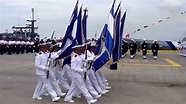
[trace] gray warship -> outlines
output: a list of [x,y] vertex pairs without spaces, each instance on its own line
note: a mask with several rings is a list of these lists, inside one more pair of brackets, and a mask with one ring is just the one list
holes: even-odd
[[34,19],[34,8],[31,8],[31,19],[28,19],[25,21],[30,22],[24,26],[12,26],[13,33],[12,31],[12,33],[8,33],[8,30],[4,30],[6,31],[2,33],[0,33],[0,39],[11,39],[15,40],[17,39],[32,40],[36,40],[34,39],[39,37],[39,34],[37,32],[38,26],[35,26],[35,22],[38,20]]

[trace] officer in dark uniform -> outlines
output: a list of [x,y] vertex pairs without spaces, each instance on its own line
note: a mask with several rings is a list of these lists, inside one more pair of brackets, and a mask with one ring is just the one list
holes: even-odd
[[26,42],[26,53],[29,53],[30,51],[30,43],[28,39]]
[[16,49],[17,51],[16,46],[16,39],[12,39],[12,44],[11,42],[12,46],[11,45],[12,49],[12,54],[16,53]]
[[12,42],[10,38],[7,42],[7,51],[8,55],[11,55],[12,53]]
[[21,50],[21,48],[20,39],[17,39],[16,44],[16,54],[19,54]]
[[25,44],[26,44],[24,39],[22,39],[21,42],[21,54],[24,54],[25,50]]
[[158,55],[159,44],[158,44],[157,40],[154,40],[154,41],[151,47],[154,59],[156,60]]
[[3,54],[3,46],[4,42],[3,39],[0,39],[0,54]]
[[34,52],[37,53],[39,52],[39,46],[38,46],[40,42],[39,38],[35,38],[37,39],[34,41]]
[[144,40],[141,45],[142,55],[143,59],[146,59],[148,47],[148,45],[145,39]]
[[125,57],[128,50],[128,42],[125,40],[123,40],[122,43],[122,58],[124,58]]
[[137,45],[135,41],[136,40],[131,39],[131,42],[129,44],[130,52],[130,56],[132,60],[136,55]]
[[4,39],[3,49],[3,53],[6,54],[7,52],[7,46],[8,42],[7,44],[7,39]]
[[33,53],[34,49],[34,41],[30,41],[30,52]]

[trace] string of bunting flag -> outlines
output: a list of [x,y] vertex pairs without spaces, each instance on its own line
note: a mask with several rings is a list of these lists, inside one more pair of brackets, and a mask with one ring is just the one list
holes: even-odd
[[[145,29],[149,27],[150,26],[154,26],[156,24],[164,21],[174,17],[178,15],[182,15],[186,13],[186,11],[182,11],[184,12],[180,12],[179,14],[175,14],[171,16],[167,16],[166,18],[163,19],[165,20],[161,19],[160,19],[156,22],[154,22],[150,25],[145,25],[142,27]],[[125,36],[125,38],[130,38],[130,35],[133,34],[134,34],[141,30],[142,28],[139,28],[135,30],[135,31],[127,33]]]

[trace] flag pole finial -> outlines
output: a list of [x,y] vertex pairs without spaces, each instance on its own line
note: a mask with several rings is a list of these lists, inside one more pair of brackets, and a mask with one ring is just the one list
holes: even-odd
[[88,12],[88,8],[86,7],[84,10],[84,12]]
[[114,6],[116,1],[117,0],[114,0],[112,6]]
[[121,5],[122,1],[120,1],[119,5]]

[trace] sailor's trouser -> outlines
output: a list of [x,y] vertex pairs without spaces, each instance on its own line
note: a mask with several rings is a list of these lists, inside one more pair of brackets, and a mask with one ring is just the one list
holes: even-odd
[[53,90],[51,85],[49,81],[46,77],[46,75],[39,75],[38,83],[37,84],[34,92],[33,97],[38,97],[42,94],[41,93],[42,86],[44,86],[46,90],[50,95],[52,98],[56,97],[57,95],[55,91]]

